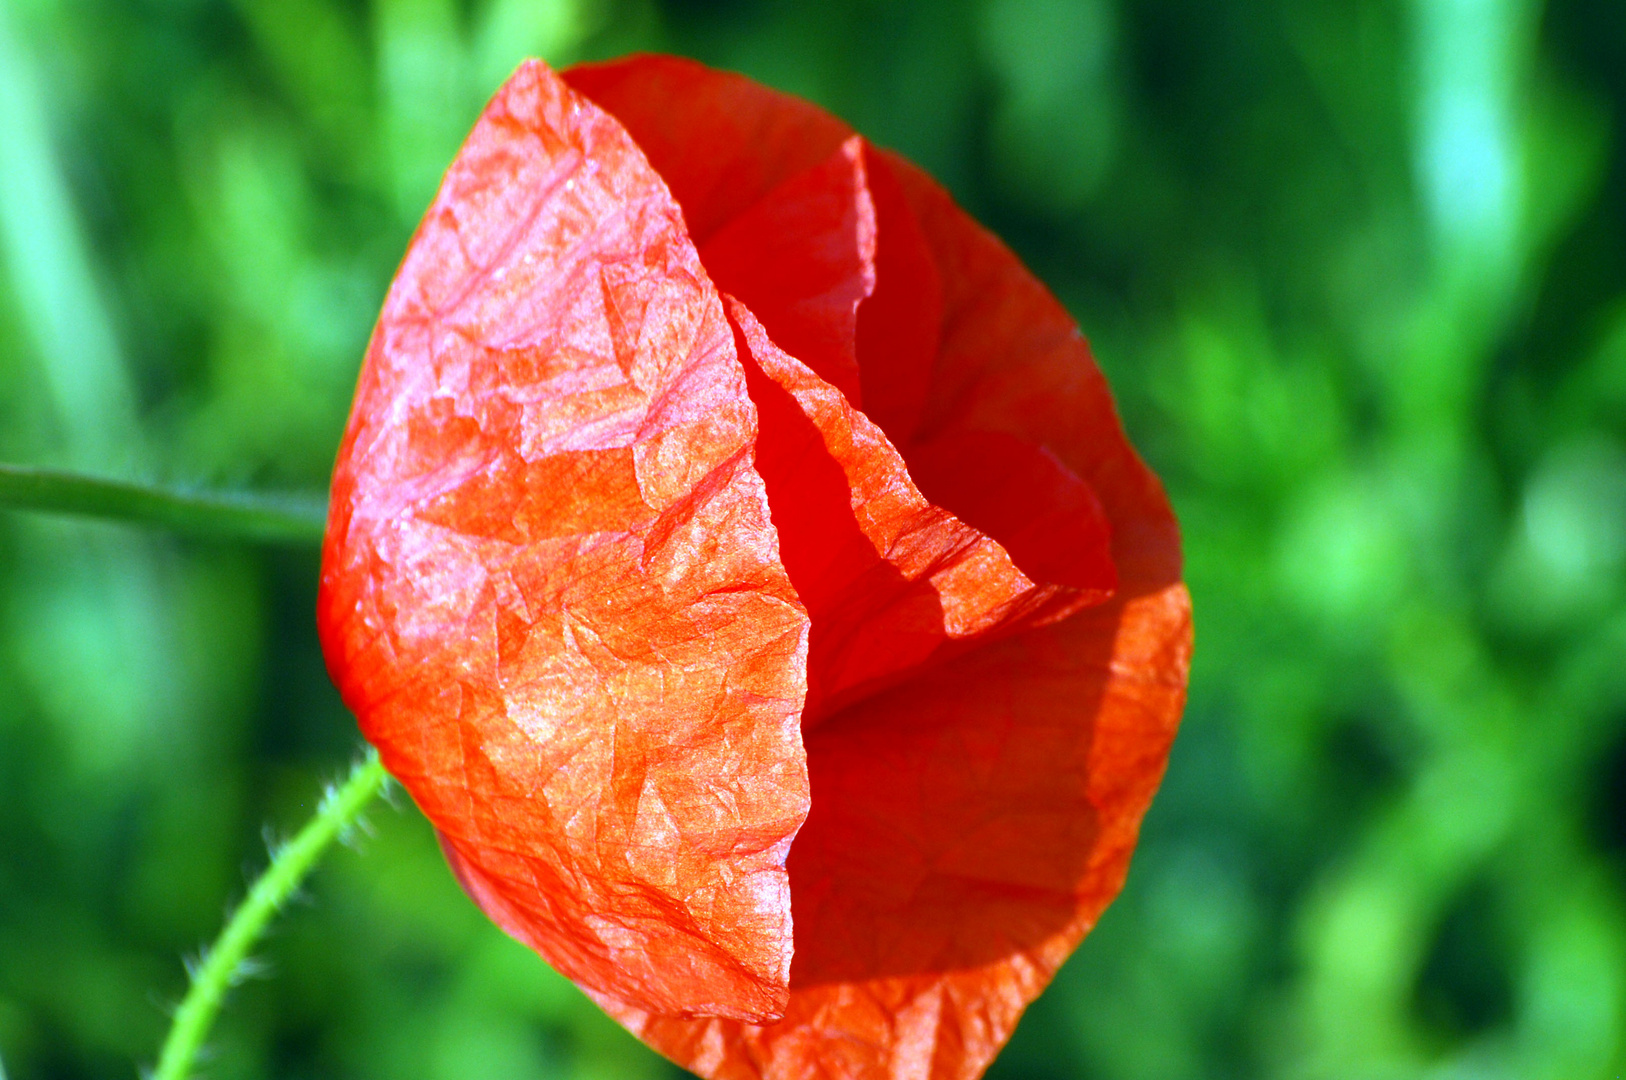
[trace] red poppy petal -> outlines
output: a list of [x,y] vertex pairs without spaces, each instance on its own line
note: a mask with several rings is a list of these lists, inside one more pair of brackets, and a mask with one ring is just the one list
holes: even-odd
[[529,63],[496,95],[447,175],[392,288],[370,346],[336,471],[320,601],[320,627],[331,671],[366,734],[442,835],[459,878],[493,918],[578,983],[661,1012],[771,1019],[784,1008],[791,944],[785,853],[809,806],[800,728],[808,622],[781,564],[763,483],[751,464],[757,423],[727,320],[667,189],[620,125],[539,63]]
[[[945,331],[923,417],[920,439],[927,441],[952,431],[1000,431],[1045,448],[1088,484],[1107,511],[1120,589],[1178,580],[1181,562],[1178,529],[1158,480],[1126,442],[1107,383],[1092,358],[1075,321],[1007,248],[955,205],[951,197],[923,171],[892,152],[881,151],[904,190],[932,252],[942,282]],[[1127,515],[1113,507],[1163,506],[1159,514]]]
[[785,181],[714,234],[701,249],[702,262],[720,289],[739,298],[765,326],[776,343],[842,392],[855,407],[861,405],[856,333],[858,307],[875,288],[876,222],[864,171],[863,141],[855,136],[845,141],[826,161]]
[[950,508],[967,523],[998,538],[1020,568],[1035,579],[1091,591],[1104,600],[1117,586],[1110,549],[1111,530],[1096,493],[1050,452],[1030,442],[999,432],[951,429],[933,441],[910,448],[910,470],[923,492],[937,504]]
[[603,1007],[656,1049],[705,1077],[783,1080],[967,1080],[979,1076],[1011,1034],[1023,1010],[1043,989],[1122,885],[1141,819],[1161,777],[1183,702],[1190,643],[1189,601],[1178,583],[990,646],[951,666],[845,711],[806,736],[816,802],[789,860],[798,941],[785,1019],[770,1025],[664,1018],[599,995]]
[[857,344],[865,411],[897,446],[910,445],[916,438],[939,348],[943,313],[942,285],[932,254],[902,187],[883,153],[866,143],[864,160],[866,180],[874,209],[877,233],[875,290],[859,308]]
[[785,566],[811,619],[805,728],[828,712],[990,636],[1061,618],[1107,595],[1028,579],[998,542],[929,502],[914,485],[902,458],[878,428],[848,402],[841,392],[777,346],[751,311],[730,296],[727,307],[760,421],[756,466],[766,485]]
[[641,55],[574,67],[562,75],[572,87],[618,118],[668,185],[683,210],[693,241],[702,246],[720,229],[783,182],[826,161],[853,132],[849,126],[813,104],[770,89],[737,74],[710,69],[691,60],[671,56]]
[[1110,526],[1092,489],[1051,452],[1035,442],[1003,432],[950,425],[925,442],[919,442],[920,427],[930,395],[940,344],[944,299],[942,281],[930,246],[888,155],[870,148],[865,159],[881,238],[877,258],[878,287],[860,310],[859,353],[867,412],[904,452],[912,477],[931,501],[999,540],[1022,570],[1035,580],[1072,586],[1104,598],[1115,589],[1116,577],[1110,554]]
[[[815,803],[789,859],[798,940],[785,1019],[769,1025],[664,1018],[600,994],[603,1005],[643,1039],[686,1066],[712,1078],[971,1080],[987,1066],[1019,1018],[1121,887],[1143,814],[1159,782],[1184,700],[1191,641],[1189,600],[1180,579],[1179,532],[1161,487],[1124,438],[1106,388],[1070,318],[1015,258],[920,173],[899,168],[944,282],[946,313],[939,371],[955,378],[932,388],[927,431],[999,431],[1048,448],[1097,492],[1109,524],[1120,593],[1109,603],[991,645],[841,712],[806,736]],[[975,395],[985,392],[1000,406],[984,408]]]

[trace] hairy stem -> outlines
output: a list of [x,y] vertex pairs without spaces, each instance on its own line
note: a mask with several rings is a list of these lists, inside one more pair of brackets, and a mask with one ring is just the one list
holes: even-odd
[[88,516],[142,524],[188,533],[276,543],[311,545],[322,543],[326,507],[323,499],[312,497],[193,492],[44,468],[0,464],[0,508],[29,510]]
[[188,1080],[193,1063],[221,1007],[226,993],[236,981],[249,952],[275,914],[300,885],[333,841],[355,825],[363,810],[382,789],[388,777],[375,752],[371,748],[342,785],[328,789],[315,816],[292,839],[273,853],[272,861],[194,970],[189,990],[176,1012],[152,1080]]

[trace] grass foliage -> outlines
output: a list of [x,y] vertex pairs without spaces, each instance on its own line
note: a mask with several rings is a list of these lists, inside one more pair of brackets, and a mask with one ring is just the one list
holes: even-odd
[[[1167,481],[1184,524],[1199,636],[1190,710],[1124,895],[1028,1018],[993,1075],[1002,1079],[1610,1078],[1626,1067],[1626,9],[1613,0],[1231,0],[101,0],[0,0],[0,460],[162,480],[186,488],[323,489],[372,317],[417,218],[484,98],[523,55],[564,63],[641,48],[684,52],[816,99],[926,166],[1018,250],[1079,316],[1117,390],[1129,430]],[[128,1076],[151,1060],[187,976],[179,958],[209,939],[265,860],[261,829],[294,830],[355,751],[354,729],[325,678],[314,636],[315,555],[12,514],[0,519],[0,1057],[13,1080]],[[376,834],[331,857],[258,953],[265,974],[234,989],[205,1069],[212,1078],[654,1078],[670,1071],[473,909],[445,871],[428,828],[405,801],[370,815]]]

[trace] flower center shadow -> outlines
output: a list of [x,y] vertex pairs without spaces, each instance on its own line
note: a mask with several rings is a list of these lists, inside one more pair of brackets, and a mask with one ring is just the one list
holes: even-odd
[[[989,642],[946,663],[935,662],[947,637],[940,598],[928,579],[908,580],[876,551],[856,520],[848,479],[792,396],[746,359],[748,386],[759,413],[758,470],[764,478],[785,566],[811,617],[805,733],[813,807],[788,859],[796,942],[792,988],[940,972],[981,966],[1042,947],[1074,920],[1100,830],[1087,793],[1094,725],[1119,606],[1112,602],[1082,612],[1061,626]],[[859,647],[891,650],[897,677],[858,701],[827,710],[823,674]],[[885,641],[864,638],[863,629],[881,623],[889,630]]]

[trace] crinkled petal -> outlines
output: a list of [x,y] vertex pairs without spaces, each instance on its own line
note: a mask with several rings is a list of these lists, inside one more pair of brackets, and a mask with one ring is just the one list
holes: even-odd
[[909,469],[924,493],[936,503],[950,507],[970,525],[999,538],[1017,565],[1036,580],[1074,587],[1104,600],[1116,587],[1116,574],[1110,551],[1111,529],[1095,491],[1045,447],[1003,432],[963,428],[946,432],[933,441],[911,447]]
[[735,73],[714,70],[682,57],[637,55],[608,62],[577,66],[564,73],[567,83],[619,119],[663,178],[682,207],[694,242],[703,245],[732,219],[756,204],[779,184],[826,161],[853,132],[849,126],[813,104],[770,89]]
[[865,144],[865,175],[876,220],[876,288],[860,308],[856,333],[864,406],[867,415],[899,446],[911,445],[917,437],[939,349],[943,316],[942,284],[933,255],[902,187],[883,153]]
[[335,475],[320,604],[320,628],[331,671],[368,737],[438,830],[461,881],[497,922],[579,984],[657,1012],[768,1019],[783,1010],[792,944],[785,855],[809,805],[800,727],[808,620],[782,567],[764,486],[753,465],[757,420],[727,320],[667,188],[619,123],[538,63],[528,64],[498,93],[475,128],[416,235],[374,332]]
[[906,165],[897,169],[944,283],[945,316],[938,371],[922,420],[927,435],[995,431],[1050,450],[1058,462],[1090,485],[1109,524],[1119,590],[1112,600],[1063,621],[999,641],[842,711],[806,735],[815,805],[789,859],[798,942],[785,1018],[767,1025],[663,1017],[600,994],[604,1006],[658,1050],[707,1077],[789,1080],[969,1080],[981,1074],[1036,996],[1122,886],[1140,822],[1162,775],[1183,704],[1191,641],[1189,599],[1181,582],[1178,530],[1162,489],[1125,440],[1106,388],[1070,318],[1002,245],[959,211],[936,185]]
[[739,298],[765,326],[777,344],[841,391],[854,406],[862,405],[856,341],[858,310],[875,286],[876,223],[865,175],[863,141],[855,136],[845,141],[826,161],[790,178],[714,234],[701,249],[702,262],[719,288]]
[[785,1019],[762,1027],[720,1020],[679,1020],[653,1015],[601,996],[603,1006],[653,1047],[706,1077],[788,1080],[969,1080],[980,1075],[1010,1036],[1024,1008],[1040,993],[1122,885],[1142,816],[1161,776],[1183,699],[1190,624],[1185,591],[1176,585],[992,645],[939,672],[847,710],[807,735],[815,804],[790,858],[798,943]]
[[[1105,509],[1112,533],[1111,551],[1121,589],[1178,581],[1181,561],[1179,531],[1160,483],[1127,442],[1107,385],[1074,319],[1003,244],[955,205],[951,197],[923,171],[892,152],[879,155],[894,172],[929,243],[943,289],[944,330],[917,436],[909,445],[923,444],[952,432],[997,431],[1046,449],[1089,486]],[[1149,508],[1144,514],[1125,513],[1132,506]]]
[[999,542],[928,501],[914,485],[902,458],[883,433],[838,390],[776,345],[749,309],[729,297],[728,308],[761,422],[755,463],[765,482],[785,566],[811,619],[805,727],[844,704],[997,635],[1061,618],[1107,595],[1029,579]]
[[[701,245],[702,260],[720,287],[745,302],[778,346],[842,391],[899,450],[927,498],[1005,545],[1032,581],[1075,588],[1073,609],[1104,599],[1115,586],[1108,546],[1110,528],[1090,487],[1035,439],[962,428],[921,432],[938,360],[944,300],[941,271],[893,159],[850,134],[849,128],[813,105],[740,77],[672,57],[640,56],[571,70],[565,77],[624,122],[673,191]],[[943,468],[991,446],[996,454],[963,473]]]

